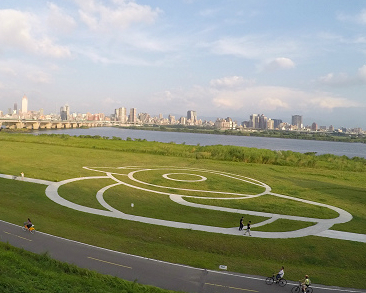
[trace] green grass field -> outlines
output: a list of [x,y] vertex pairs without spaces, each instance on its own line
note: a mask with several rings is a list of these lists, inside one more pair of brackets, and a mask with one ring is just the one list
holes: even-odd
[[[23,223],[25,218],[31,217],[38,229],[44,232],[111,249],[182,264],[217,270],[220,264],[226,264],[231,271],[267,276],[283,264],[286,268],[286,279],[295,280],[308,273],[314,283],[357,288],[366,288],[361,276],[366,274],[366,244],[313,236],[291,239],[263,239],[224,235],[158,226],[82,213],[56,204],[45,197],[45,186],[13,180],[0,179],[0,219],[17,224]],[[118,173],[115,178],[125,178],[131,170],[115,169],[126,166],[139,166],[144,168],[171,166],[182,168],[192,168],[218,171],[256,179],[271,186],[273,192],[326,204],[341,208],[352,214],[354,219],[347,223],[335,225],[332,229],[357,233],[366,233],[366,195],[365,172],[360,172],[318,167],[298,167],[248,163],[226,160],[217,160],[179,155],[162,155],[156,151],[162,148],[185,149],[188,155],[193,147],[146,142],[101,140],[81,138],[39,137],[20,135],[0,134],[0,173],[17,175],[24,171],[26,177],[55,181],[87,176],[103,176],[104,173],[87,170],[81,167],[106,167],[105,171]],[[168,195],[152,193],[120,185],[107,191],[104,198],[112,206],[126,213],[162,219],[224,227],[237,227],[241,214],[189,208],[172,203]],[[262,192],[264,188],[215,174],[209,174],[211,179],[198,184],[193,181],[208,173],[189,171],[187,175],[179,175],[172,169],[167,171],[137,172],[134,177],[138,180],[160,186],[147,186],[151,189],[171,193],[183,192],[173,188],[184,187],[198,191],[184,191],[184,196],[217,197],[199,191],[199,189],[254,194]],[[272,197],[266,196],[242,200],[235,199],[223,200],[189,198],[185,200],[213,205],[250,209],[267,212],[323,218],[331,218],[337,215],[333,211],[323,208]],[[60,188],[59,193],[65,198],[76,203],[104,210],[94,195],[101,188],[114,182],[110,179],[98,179],[73,182]],[[307,227],[311,223],[283,220],[274,224],[258,227],[258,231],[285,231]],[[179,181],[170,180],[168,187],[161,176],[166,173],[171,173],[170,177]],[[266,218],[249,216],[254,224]],[[90,233],[90,223],[97,228]],[[139,187],[148,185],[134,182]]]

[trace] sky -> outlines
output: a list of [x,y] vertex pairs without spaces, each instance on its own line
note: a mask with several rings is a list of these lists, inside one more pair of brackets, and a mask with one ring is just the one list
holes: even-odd
[[249,119],[250,114],[263,114],[270,118],[291,122],[291,115],[302,115],[304,124],[309,125],[315,121],[318,125],[350,128],[359,127],[366,129],[366,2],[362,0],[295,0],[134,0],[88,0],[36,1],[0,0],[0,109],[5,113],[17,103],[19,109],[23,95],[28,96],[28,109],[36,111],[43,108],[45,113],[58,112],[61,106],[68,104],[71,112],[112,114],[118,107],[137,108],[137,113],[175,115],[177,119],[186,115],[188,110],[196,110],[198,118],[232,118],[241,122]]

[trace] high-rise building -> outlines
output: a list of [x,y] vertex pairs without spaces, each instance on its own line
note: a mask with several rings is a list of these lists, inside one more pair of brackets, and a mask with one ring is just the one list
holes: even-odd
[[274,120],[270,119],[268,119],[267,122],[266,129],[273,130],[274,128]]
[[137,110],[136,108],[132,108],[130,109],[129,122],[132,123],[136,123],[137,121]]
[[318,130],[318,126],[317,123],[313,122],[311,128],[312,131],[317,131]]
[[150,115],[147,113],[140,113],[138,116],[140,121],[145,124],[151,123],[150,122]]
[[168,119],[170,124],[175,124],[175,116],[173,116],[169,114]]
[[117,109],[115,109],[115,116],[116,120],[122,122],[122,123],[126,123],[127,122],[127,118],[126,109],[125,107],[121,107]]
[[60,107],[60,114],[61,120],[69,120],[70,118],[70,109],[68,105],[67,104],[62,107]]
[[274,129],[277,129],[280,125],[282,122],[282,120],[280,119],[273,119],[274,123]]
[[181,125],[185,125],[186,123],[186,119],[187,121],[186,117],[182,117],[184,116],[180,117],[179,122]]
[[259,115],[257,114],[253,114],[251,115],[250,116],[249,127],[252,128],[259,128]]
[[22,104],[21,111],[23,115],[27,114],[28,110],[28,98],[24,95],[22,99]]
[[13,114],[17,114],[18,110],[17,105],[17,103],[14,103],[14,107]]
[[303,127],[303,119],[302,115],[293,115],[292,118],[292,125],[297,127],[297,129],[302,129]]
[[195,123],[197,120],[197,115],[196,111],[191,110],[187,111],[187,122],[189,119],[190,123],[195,124]]
[[261,129],[267,129],[267,124],[268,118],[262,114],[258,117],[259,119],[258,128]]

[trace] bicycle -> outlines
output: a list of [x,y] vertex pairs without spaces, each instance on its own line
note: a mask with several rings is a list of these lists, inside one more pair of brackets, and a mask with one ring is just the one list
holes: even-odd
[[265,278],[267,279],[265,281],[267,285],[272,285],[273,283],[277,283],[280,285],[278,286],[284,287],[287,283],[287,281],[283,278],[277,279],[275,274],[274,273],[272,277]]
[[[302,290],[302,284],[300,281],[299,284],[292,288],[291,291],[293,293],[300,293],[304,292]],[[305,292],[308,293],[312,293],[313,291],[313,290],[310,286],[310,285],[306,287]]]
[[35,229],[33,223],[32,225],[29,229],[25,223],[22,227],[23,232],[24,231],[28,231],[27,230],[32,234],[36,233],[35,232]]

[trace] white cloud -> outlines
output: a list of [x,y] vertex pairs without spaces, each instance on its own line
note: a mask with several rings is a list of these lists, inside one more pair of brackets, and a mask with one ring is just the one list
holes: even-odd
[[212,17],[216,15],[219,11],[220,10],[216,9],[209,8],[201,11],[200,10],[200,15],[204,17]]
[[333,74],[335,73],[328,73],[328,74],[319,78],[319,82],[322,84],[327,85],[331,85],[340,86],[349,85],[347,84],[353,83],[353,81],[351,82],[351,78],[345,73]]
[[354,76],[349,76],[348,74],[344,73],[340,73],[336,74],[332,73],[328,73],[327,75],[323,76],[318,79],[319,83],[324,85],[331,86],[339,87],[340,86],[344,87],[351,86],[366,84],[366,65],[364,65],[358,69],[356,74],[352,75]]
[[66,14],[62,9],[55,4],[53,3],[48,3],[49,13],[49,15],[47,21],[50,27],[54,29],[55,31],[59,32],[68,33],[72,32],[73,29],[77,27],[77,23],[72,16]]
[[273,86],[255,86],[235,91],[219,91],[213,98],[213,102],[215,106],[220,107],[227,108],[234,111],[235,110],[249,108],[254,112],[260,112],[288,110],[296,111],[300,109],[304,111],[308,111],[314,109],[324,109],[331,110],[335,108],[344,108],[357,107],[357,103],[346,99],[333,96],[331,94],[323,92],[307,92],[295,89],[285,87]]
[[50,75],[42,71],[32,71],[27,74],[27,78],[31,81],[35,83],[45,84],[50,83],[51,78]]
[[203,44],[203,45],[210,49],[213,53],[221,55],[232,55],[243,58],[250,59],[272,59],[282,55],[297,54],[299,53],[299,45],[295,41],[281,38],[273,39],[266,36],[256,35],[247,35],[247,36],[235,38],[233,37],[222,38],[214,42]]
[[[213,115],[223,115],[223,113],[232,113],[229,115],[242,115],[246,112],[259,113],[302,112],[300,113],[319,111],[323,111],[330,112],[336,109],[342,109],[362,106],[361,104],[354,101],[325,92],[306,91],[287,87],[275,86],[261,86],[253,84],[248,84],[242,77],[237,76],[233,77],[225,77],[220,79],[212,80],[208,87],[196,86],[186,90],[182,89],[176,89],[155,94],[154,99],[147,103],[151,103],[151,107],[156,108],[157,102],[162,112],[169,112],[172,108],[181,109],[186,109],[191,108],[196,110],[202,115],[208,116]],[[234,81],[241,81],[237,83]]]
[[247,80],[242,77],[238,76],[234,76],[230,77],[226,77],[219,79],[215,79],[210,81],[210,85],[213,87],[219,87],[217,88],[224,87],[236,87],[241,86],[254,84],[256,82],[253,80]]
[[360,24],[366,24],[366,9],[362,9],[358,14],[354,15],[347,14],[341,13],[340,12],[337,16],[338,20],[348,22],[356,22]]
[[38,29],[40,26],[39,20],[36,16],[29,13],[22,12],[15,10],[7,9],[5,10],[0,10],[0,47],[4,50],[11,50],[15,49],[41,55],[45,55],[58,58],[65,57],[69,57],[71,54],[67,47],[56,45],[49,37],[45,35]]
[[358,77],[361,81],[366,82],[366,65],[363,65],[362,67],[358,69],[358,74],[357,72]]
[[17,74],[15,70],[13,68],[9,67],[1,67],[0,69],[0,73],[12,76],[16,76]]
[[79,12],[80,18],[91,30],[107,32],[111,29],[123,30],[134,24],[141,24],[139,23],[149,24],[154,23],[158,17],[162,12],[159,8],[153,9],[147,5],[139,5],[133,1],[123,0],[106,1],[111,5],[108,6],[103,3],[92,0],[87,1],[81,0],[74,0],[79,6]]
[[295,64],[291,59],[283,57],[278,57],[280,58],[275,58],[275,59],[268,62],[264,65],[264,69],[269,71],[273,71],[283,69],[290,69],[295,67]]

